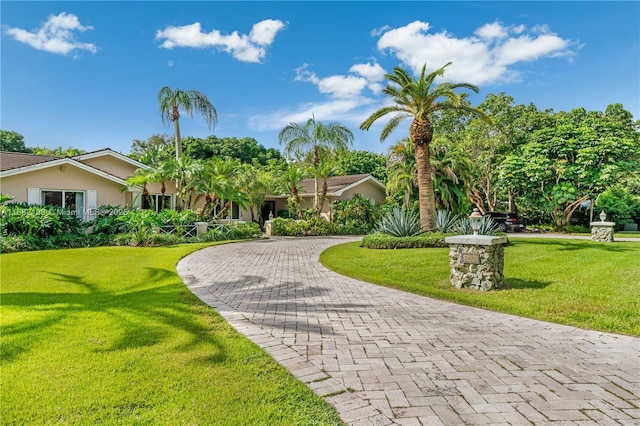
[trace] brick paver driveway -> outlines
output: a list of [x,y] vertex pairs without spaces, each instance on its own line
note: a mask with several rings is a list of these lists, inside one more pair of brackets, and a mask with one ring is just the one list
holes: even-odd
[[318,255],[329,246],[356,239],[348,237],[279,238],[210,247],[188,256],[178,264],[178,272],[192,291],[221,314],[237,329],[262,347],[300,379],[333,404],[345,422],[355,425],[384,425],[391,424],[422,425],[547,424],[580,425],[640,424],[640,339],[552,324],[453,304],[365,283],[333,273],[318,263]]

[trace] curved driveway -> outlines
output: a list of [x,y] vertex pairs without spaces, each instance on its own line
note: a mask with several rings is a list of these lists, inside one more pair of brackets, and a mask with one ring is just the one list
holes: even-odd
[[344,421],[353,425],[465,425],[534,424],[591,425],[640,424],[640,339],[558,325],[444,302],[362,282],[336,274],[318,263],[319,253],[332,245],[358,239],[350,237],[320,237],[316,238],[278,238],[210,247],[187,256],[177,266],[179,275],[197,296],[220,313],[233,326],[263,348],[301,380],[333,404]]

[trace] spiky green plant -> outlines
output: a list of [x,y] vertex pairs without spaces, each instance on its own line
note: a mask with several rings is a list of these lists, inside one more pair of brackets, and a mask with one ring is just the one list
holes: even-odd
[[420,217],[415,211],[408,210],[403,206],[402,207],[396,208],[383,215],[378,223],[377,227],[377,231],[397,237],[412,236],[417,235],[423,232],[421,228]]
[[435,229],[440,232],[446,233],[452,231],[456,226],[459,220],[459,217],[446,210],[437,210],[436,212]]

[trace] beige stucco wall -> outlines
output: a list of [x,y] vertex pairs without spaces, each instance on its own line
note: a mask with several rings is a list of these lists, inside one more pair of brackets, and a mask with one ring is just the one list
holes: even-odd
[[15,202],[27,202],[28,188],[38,188],[42,190],[67,190],[76,191],[97,190],[97,206],[106,205],[125,205],[125,193],[121,191],[122,185],[81,169],[72,165],[66,164],[66,171],[62,171],[60,165],[7,177],[0,179],[0,193],[12,195]]
[[134,174],[137,169],[137,167],[119,159],[109,155],[105,155],[103,156],[87,159],[80,161],[85,164],[86,164],[124,179]]
[[380,204],[384,203],[385,199],[385,190],[377,185],[371,181],[367,181],[359,185],[344,192],[342,196],[337,199],[344,200],[350,200],[355,194],[359,194],[368,199],[375,199],[376,204]]

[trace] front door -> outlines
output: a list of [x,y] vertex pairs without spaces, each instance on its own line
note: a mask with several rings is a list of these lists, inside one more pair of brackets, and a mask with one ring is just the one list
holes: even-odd
[[263,203],[261,210],[261,217],[263,222],[269,219],[269,214],[271,214],[275,217],[276,212],[275,211],[275,201],[271,200],[268,200]]

